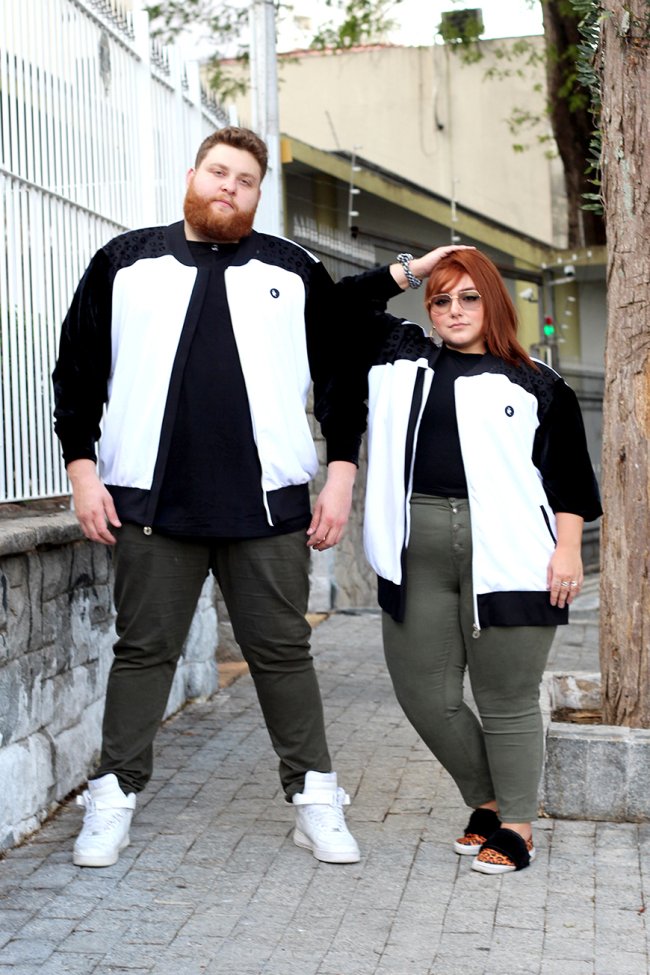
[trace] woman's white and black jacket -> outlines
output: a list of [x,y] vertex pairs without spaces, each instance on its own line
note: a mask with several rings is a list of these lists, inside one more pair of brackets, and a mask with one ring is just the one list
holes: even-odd
[[[99,473],[105,484],[119,496],[120,517],[128,522],[130,491],[141,515],[145,491],[146,524],[153,524],[185,363],[204,300],[209,272],[195,264],[180,223],[129,232],[110,241],[96,253],[79,285],[63,326],[57,363],[53,376],[56,402],[55,423],[66,463],[79,458],[95,459],[99,440]],[[310,386],[314,382],[314,412],[327,443],[327,460],[356,461],[367,410],[362,397],[351,394],[349,384],[334,378],[345,317],[337,310],[335,286],[318,260],[299,245],[284,239],[254,232],[241,241],[224,273],[227,303],[243,375],[261,470],[262,488],[269,524],[274,524],[266,499],[270,493],[311,481],[319,466],[305,407]]]
[[[566,611],[550,606],[546,572],[556,541],[555,511],[575,513],[590,522],[601,514],[598,489],[589,457],[581,414],[575,394],[558,374],[540,362],[537,370],[525,365],[515,367],[487,353],[473,370],[455,380],[454,388],[459,436],[467,483],[472,533],[476,633],[490,625],[554,625],[568,620]],[[369,369],[368,471],[364,536],[367,557],[379,578],[379,604],[397,620],[403,619],[407,590],[405,555],[409,539],[409,506],[418,429],[440,352],[418,325],[381,314],[374,320],[382,341]]]

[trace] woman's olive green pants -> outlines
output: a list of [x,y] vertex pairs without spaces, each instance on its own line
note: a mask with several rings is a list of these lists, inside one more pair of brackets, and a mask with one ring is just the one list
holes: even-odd
[[[539,687],[555,631],[555,627],[494,627],[483,629],[478,638],[473,638],[473,606],[469,509],[467,500],[446,499],[414,494],[411,503],[411,527],[407,558],[407,603],[404,623],[398,623],[384,613],[383,631],[386,660],[399,703],[419,735],[455,781],[467,805],[474,808],[495,799],[503,822],[529,822],[537,816],[537,795],[543,760],[543,729],[539,703]],[[463,680],[467,669],[480,721],[463,700]]]
[[280,761],[280,778],[287,797],[302,791],[306,771],[331,772],[320,694],[310,652],[310,627],[307,620],[309,552],[304,532],[257,539],[209,542],[180,540],[157,534],[145,535],[140,527],[125,525],[118,530],[114,556],[117,641],[107,687],[100,765],[95,777],[113,772],[125,792],[141,791],[153,773],[153,742],[165,709],[174,673],[208,571],[212,571],[221,589],[237,641],[250,668],[271,741]]

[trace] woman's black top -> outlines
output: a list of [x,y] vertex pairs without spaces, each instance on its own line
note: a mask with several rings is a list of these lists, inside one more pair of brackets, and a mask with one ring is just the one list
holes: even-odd
[[454,390],[454,383],[456,379],[472,370],[482,358],[482,354],[466,353],[443,347],[437,363],[430,391],[422,416],[418,435],[414,465],[413,492],[443,497],[468,498],[467,487],[458,431]]

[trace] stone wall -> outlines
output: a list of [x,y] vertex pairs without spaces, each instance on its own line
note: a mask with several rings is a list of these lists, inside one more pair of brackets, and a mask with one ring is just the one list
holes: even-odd
[[[14,845],[35,828],[60,800],[84,781],[97,758],[105,687],[115,637],[111,579],[110,549],[85,541],[71,511],[6,519],[0,523],[0,850]],[[212,594],[212,581],[207,581],[172,688],[167,715],[181,707],[186,700],[209,696],[217,690],[216,662],[217,626]]]

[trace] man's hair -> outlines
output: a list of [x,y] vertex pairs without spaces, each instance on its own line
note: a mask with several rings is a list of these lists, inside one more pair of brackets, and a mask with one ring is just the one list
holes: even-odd
[[250,129],[233,126],[227,126],[216,131],[204,139],[198,150],[195,162],[195,168],[198,168],[206,155],[216,145],[225,144],[250,153],[256,160],[260,167],[262,180],[266,174],[268,162],[268,152],[266,144]]

